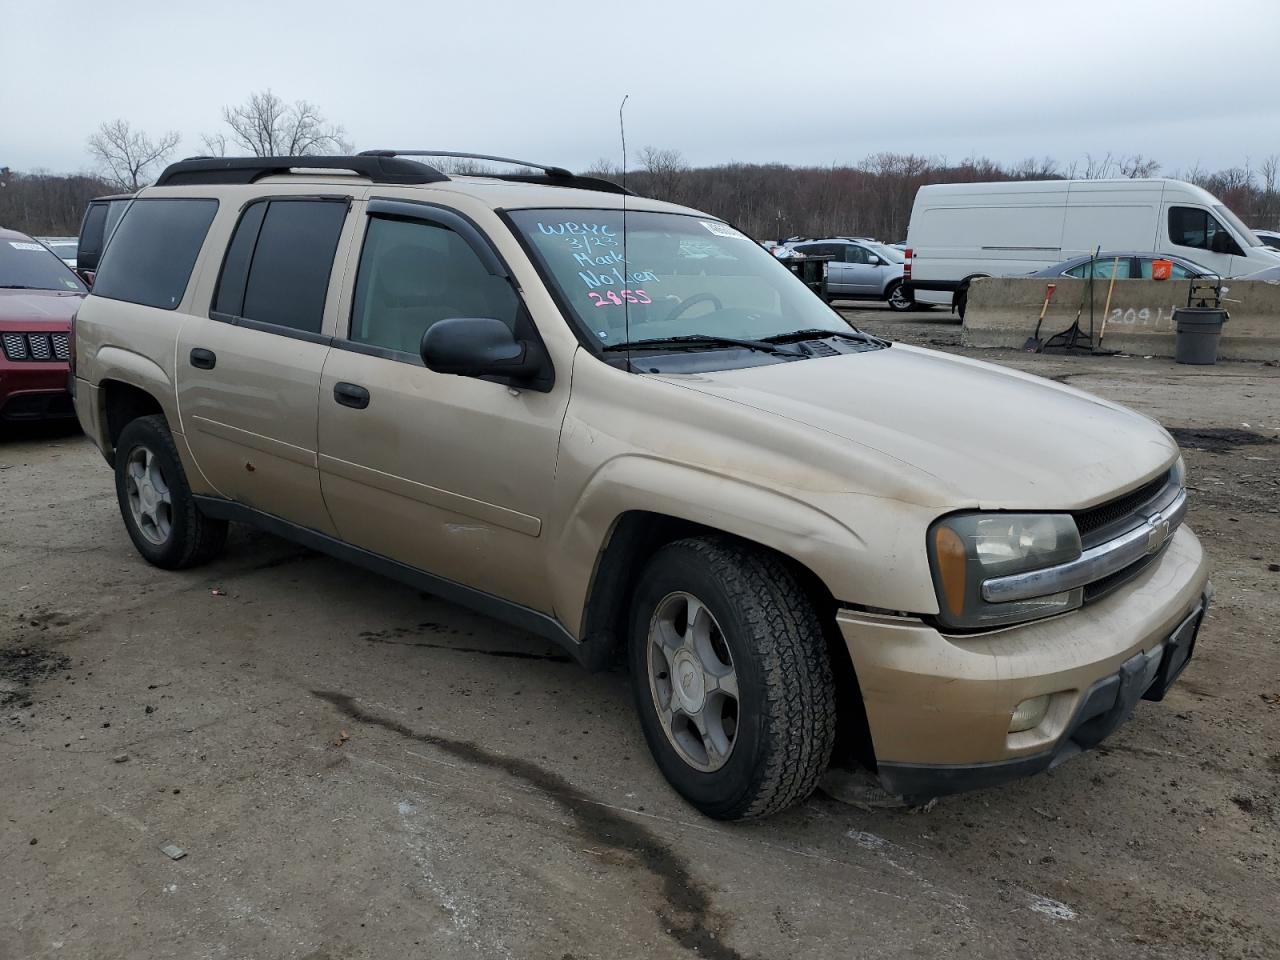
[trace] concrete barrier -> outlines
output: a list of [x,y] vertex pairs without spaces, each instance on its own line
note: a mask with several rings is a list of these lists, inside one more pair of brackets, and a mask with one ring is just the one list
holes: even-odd
[[[1187,305],[1189,281],[1116,280],[1101,348],[1136,354],[1173,357],[1175,340],[1173,310]],[[1044,298],[1047,280],[1039,278],[983,278],[971,282],[963,328],[963,342],[969,346],[1019,348],[1033,332]],[[1229,313],[1219,345],[1220,360],[1280,360],[1280,284],[1256,281],[1226,280],[1223,306]],[[1087,281],[1060,277],[1040,333],[1042,341],[1070,326],[1082,301],[1081,325],[1087,332],[1089,320]],[[1096,279],[1093,294],[1095,343],[1102,328],[1109,280]]]

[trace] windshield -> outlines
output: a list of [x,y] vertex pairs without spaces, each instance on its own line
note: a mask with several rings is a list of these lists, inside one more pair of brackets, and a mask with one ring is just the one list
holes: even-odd
[[869,243],[865,244],[890,263],[905,263],[905,257],[902,251],[888,245],[879,243]]
[[85,292],[86,288],[71,270],[54,254],[42,244],[33,240],[5,239],[0,241],[0,288],[27,288]]
[[605,346],[661,338],[698,335],[758,339],[807,329],[847,334],[853,329],[770,253],[727,224],[708,218],[667,213],[627,211],[625,239],[621,210],[545,209],[510,212],[511,220],[541,261],[545,273],[574,314],[572,318]]
[[1264,246],[1263,241],[1259,238],[1225,205],[1217,204],[1213,208],[1218,215],[1230,225],[1248,246]]

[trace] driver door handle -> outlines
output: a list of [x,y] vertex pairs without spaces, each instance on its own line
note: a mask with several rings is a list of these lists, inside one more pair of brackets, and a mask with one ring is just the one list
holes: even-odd
[[356,409],[364,409],[368,407],[370,400],[370,394],[367,389],[359,385],[341,381],[334,384],[334,397],[337,403]]

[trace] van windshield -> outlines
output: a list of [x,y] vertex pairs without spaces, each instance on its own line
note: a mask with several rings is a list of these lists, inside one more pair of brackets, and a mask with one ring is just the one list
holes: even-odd
[[1263,241],[1258,237],[1225,205],[1217,204],[1213,208],[1219,217],[1227,222],[1248,246],[1264,246]]
[[848,335],[853,329],[769,252],[724,222],[698,216],[642,211],[627,211],[625,239],[621,210],[539,209],[510,212],[510,217],[576,321],[604,345],[672,337],[703,336],[761,339],[807,329]]

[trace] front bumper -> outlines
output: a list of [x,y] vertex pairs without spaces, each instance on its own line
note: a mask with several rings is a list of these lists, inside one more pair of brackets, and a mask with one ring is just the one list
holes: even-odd
[[[1139,698],[1160,699],[1189,657],[1209,593],[1207,566],[1199,541],[1184,524],[1160,557],[1122,588],[1072,614],[977,636],[946,636],[920,621],[842,610],[837,619],[857,673],[881,780],[887,791],[910,798],[931,797],[997,783],[1042,771],[1101,741],[1128,717]],[[1010,734],[1010,716],[1019,703],[1050,694],[1050,708],[1036,728]]]
[[23,421],[70,418],[75,415],[67,385],[69,368],[66,362],[37,363],[31,362],[10,362],[0,357],[0,421]]

